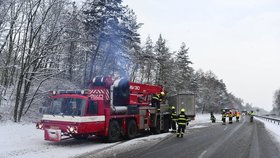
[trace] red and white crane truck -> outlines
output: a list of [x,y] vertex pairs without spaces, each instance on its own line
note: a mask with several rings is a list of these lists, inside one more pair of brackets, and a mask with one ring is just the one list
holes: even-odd
[[92,135],[98,136],[106,138],[108,142],[114,142],[122,138],[132,139],[138,134],[145,131],[150,131],[154,133],[168,132],[169,128],[170,114],[168,104],[161,104],[160,109],[156,107],[151,106],[151,102],[153,94],[159,94],[164,91],[163,87],[145,84],[134,83],[124,79],[120,79],[113,81],[111,77],[95,77],[92,82],[88,90],[70,91],[51,91],[50,97],[51,101],[46,109],[40,122],[37,123],[37,128],[44,130],[44,134],[45,140],[53,141],[57,142],[70,137],[78,139],[84,139]]

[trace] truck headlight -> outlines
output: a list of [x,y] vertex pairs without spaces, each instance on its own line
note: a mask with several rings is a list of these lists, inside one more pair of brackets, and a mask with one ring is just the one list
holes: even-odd
[[43,124],[41,123],[37,123],[36,126],[37,129],[42,129],[43,128]]
[[75,129],[74,127],[70,127],[69,130],[72,134],[73,133]]

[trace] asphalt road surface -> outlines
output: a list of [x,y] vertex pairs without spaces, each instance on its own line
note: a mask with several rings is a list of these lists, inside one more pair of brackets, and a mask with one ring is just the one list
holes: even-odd
[[[184,138],[178,138],[174,135],[168,136],[165,140],[160,142],[156,144],[148,144],[139,148],[126,152],[122,153],[118,153],[106,155],[106,151],[101,157],[129,158],[280,158],[280,153],[276,143],[270,135],[266,130],[263,123],[256,121],[252,123],[249,122],[249,118],[245,117],[240,122],[236,123],[223,125],[220,123],[215,123],[208,127],[203,128],[191,129],[187,129]],[[88,155],[85,157],[96,157],[93,155]]]

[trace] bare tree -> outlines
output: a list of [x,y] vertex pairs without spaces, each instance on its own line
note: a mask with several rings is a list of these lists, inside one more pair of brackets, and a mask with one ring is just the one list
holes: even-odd
[[21,30],[22,34],[22,40],[20,41],[19,56],[19,66],[17,82],[16,87],[16,96],[14,110],[14,121],[18,123],[21,119],[28,95],[33,82],[35,80],[39,77],[47,76],[52,74],[52,71],[47,70],[48,66],[46,68],[46,62],[51,62],[48,57],[56,55],[56,50],[58,49],[61,42],[59,39],[63,31],[64,26],[61,23],[61,15],[64,9],[65,5],[65,1],[55,1],[33,0],[24,1],[24,6],[21,11],[21,15],[24,20],[23,29]]

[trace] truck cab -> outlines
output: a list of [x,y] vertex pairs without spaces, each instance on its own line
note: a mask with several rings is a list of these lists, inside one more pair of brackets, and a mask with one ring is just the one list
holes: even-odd
[[45,130],[45,140],[56,141],[60,141],[64,136],[68,136],[76,138],[85,138],[91,134],[101,135],[104,133],[105,117],[104,106],[105,108],[105,100],[88,97],[88,95],[83,91],[53,91],[50,97],[50,103],[48,107],[44,111],[43,117],[37,127]]

